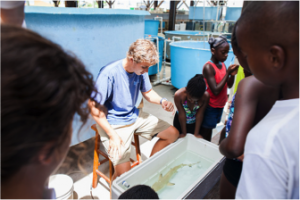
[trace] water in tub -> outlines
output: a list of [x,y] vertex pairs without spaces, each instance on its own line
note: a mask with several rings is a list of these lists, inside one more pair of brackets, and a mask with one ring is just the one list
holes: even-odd
[[167,199],[171,198],[173,199],[179,196],[204,173],[205,173],[208,168],[213,164],[213,160],[210,160],[206,158],[202,157],[195,153],[191,151],[186,150],[169,163],[166,164],[166,166],[148,179],[140,183],[151,186],[158,194],[160,199]]

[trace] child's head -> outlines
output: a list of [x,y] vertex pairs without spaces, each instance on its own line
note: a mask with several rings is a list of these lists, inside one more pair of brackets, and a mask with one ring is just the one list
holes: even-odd
[[206,85],[203,76],[204,75],[198,74],[191,78],[186,86],[187,98],[190,102],[195,102],[199,101],[202,97],[204,93],[206,90]]
[[[59,46],[31,31],[16,27],[5,25],[1,25],[1,86],[2,104],[1,116],[2,120],[1,131],[1,143],[2,147],[1,160],[1,178],[3,183],[9,180],[18,172],[25,169],[36,170],[35,173],[30,175],[34,179],[42,177],[45,178],[51,174],[59,165],[65,157],[70,144],[72,132],[72,122],[76,112],[84,123],[88,119],[89,111],[87,107],[83,105],[89,98],[94,89],[92,75],[87,71],[82,63],[73,56],[68,54]],[[33,171],[26,171],[30,174]]]
[[229,44],[227,40],[224,36],[220,36],[216,38],[211,37],[208,42],[210,45],[211,52],[213,57],[215,57],[218,61],[222,62],[226,61],[226,60],[228,56],[229,48]]
[[299,1],[261,1],[259,2],[250,2],[245,9],[237,23],[236,32],[235,30],[238,45],[243,55],[246,59],[249,67],[256,78],[266,84],[274,86],[280,86],[290,81],[299,79]]
[[119,196],[119,199],[159,199],[159,198],[156,192],[150,187],[146,185],[137,185],[129,189],[123,193]]
[[240,64],[244,69],[245,72],[246,70],[246,74],[252,73],[251,72],[248,66],[247,62],[245,58],[241,52],[237,43],[235,29],[236,31],[236,26],[237,24],[235,23],[232,34],[232,37],[231,42],[233,51],[238,60]]

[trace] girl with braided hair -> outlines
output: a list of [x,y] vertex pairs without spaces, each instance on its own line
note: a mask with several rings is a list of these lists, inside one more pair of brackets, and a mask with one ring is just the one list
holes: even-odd
[[205,91],[206,89],[205,82],[202,74],[197,74],[191,79],[189,81],[186,87],[180,89],[175,93],[174,100],[178,111],[176,113],[173,122],[173,126],[178,129],[180,133],[180,137],[185,137],[187,133],[192,133],[195,137],[200,138],[204,138],[200,133],[201,124],[203,120],[204,112],[209,101],[209,93]]
[[227,101],[227,87],[231,88],[234,82],[234,77],[237,73],[238,65],[230,65],[227,70],[224,63],[228,56],[229,48],[229,44],[226,38],[222,36],[215,38],[210,38],[208,42],[210,45],[212,55],[210,60],[204,64],[203,69],[203,74],[205,82],[206,82],[207,90],[210,96],[209,102],[204,114],[204,117],[200,131],[205,139],[209,141],[211,140],[212,130],[220,122],[224,107]]

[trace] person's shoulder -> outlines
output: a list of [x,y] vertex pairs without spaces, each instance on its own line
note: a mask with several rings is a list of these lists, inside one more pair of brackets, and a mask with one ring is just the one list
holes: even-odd
[[184,87],[182,88],[181,88],[175,92],[174,97],[174,99],[180,99],[180,100],[185,98],[186,96],[186,88]]
[[[248,94],[248,95],[258,99],[264,98],[268,95],[270,99],[272,96],[272,100],[274,97],[277,98],[279,95],[279,89],[264,84],[252,75],[243,79],[239,82],[237,93],[239,93]],[[278,100],[277,99],[273,99],[276,100]]]
[[205,91],[203,95],[204,95],[207,100],[208,98],[209,100],[210,96],[209,92]]
[[113,76],[117,74],[119,70],[120,65],[122,64],[121,60],[116,60],[118,61],[114,61],[110,63],[109,63],[102,68],[101,67],[100,74],[102,75],[109,76]]

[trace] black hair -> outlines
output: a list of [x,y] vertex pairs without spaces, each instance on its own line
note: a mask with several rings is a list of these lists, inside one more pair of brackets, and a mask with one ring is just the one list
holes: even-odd
[[2,102],[1,109],[1,144],[2,148],[1,155],[1,175],[2,181],[6,181],[23,166],[31,162],[36,161],[36,157],[40,151],[47,143],[51,142],[55,143],[48,153],[48,156],[52,155],[54,149],[64,143],[72,130],[72,123],[75,112],[79,115],[83,124],[87,121],[89,114],[89,109],[85,103],[91,96],[93,92],[97,93],[94,88],[93,77],[85,68],[85,66],[74,56],[67,53],[58,45],[29,30],[18,27],[1,24],[1,96]]
[[223,46],[221,45],[225,43],[229,44],[226,37],[222,36],[220,36],[216,38],[213,37],[209,38],[208,42],[210,45],[210,49],[214,48],[216,49],[221,46]]
[[231,42],[232,48],[237,49],[235,50],[240,51],[237,41],[236,37],[236,33],[237,21],[234,25],[233,29],[232,34]]
[[156,192],[150,187],[146,185],[137,185],[129,189],[123,193],[119,196],[119,199],[159,199],[159,198]]
[[206,84],[205,82],[202,74],[196,74],[194,77],[189,80],[187,85],[186,88],[187,93],[193,97],[197,98],[201,98],[203,95],[206,89]]
[[242,13],[238,21],[238,27],[241,27],[242,29],[246,28],[250,31],[252,36],[251,39],[255,38],[254,41],[258,42],[261,46],[266,45],[268,48],[268,41],[274,44],[281,46],[289,46],[289,48],[299,51],[299,1],[250,1]]

